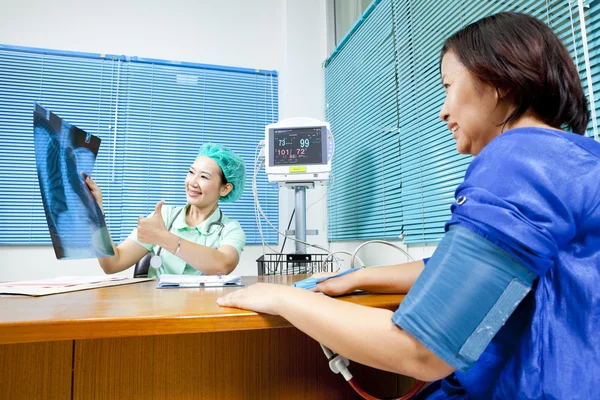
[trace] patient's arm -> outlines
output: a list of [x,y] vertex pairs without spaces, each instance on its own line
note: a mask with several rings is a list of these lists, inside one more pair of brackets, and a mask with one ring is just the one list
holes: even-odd
[[362,290],[379,293],[407,293],[423,270],[425,263],[421,260],[417,261],[389,266],[365,268],[343,276],[326,280],[317,285],[316,291],[322,292],[331,296],[337,296],[349,293],[358,290]]

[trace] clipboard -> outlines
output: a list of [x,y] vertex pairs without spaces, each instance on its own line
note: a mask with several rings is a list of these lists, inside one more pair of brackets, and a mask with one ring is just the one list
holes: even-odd
[[162,274],[158,280],[157,289],[167,289],[190,288],[201,288],[224,287],[239,287],[244,286],[239,276],[231,275],[182,275]]

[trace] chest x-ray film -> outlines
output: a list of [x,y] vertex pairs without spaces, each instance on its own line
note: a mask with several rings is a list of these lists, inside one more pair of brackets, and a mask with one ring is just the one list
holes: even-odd
[[104,257],[114,255],[109,234],[102,212],[84,181],[83,174],[91,175],[99,148],[101,140],[70,124],[37,103],[34,110],[34,143],[39,184],[50,235],[57,259],[74,259]]

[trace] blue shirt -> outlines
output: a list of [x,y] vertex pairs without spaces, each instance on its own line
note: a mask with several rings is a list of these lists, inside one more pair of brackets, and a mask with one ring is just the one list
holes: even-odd
[[600,144],[589,138],[550,129],[532,128],[518,128],[501,134],[485,147],[469,166],[463,183],[456,189],[455,198],[465,196],[466,200],[459,208],[454,202],[451,218],[445,226],[460,225],[486,238],[510,253],[538,276],[534,289],[519,306],[498,333],[472,368],[465,372],[456,372],[428,390],[428,399],[586,399],[600,398]]

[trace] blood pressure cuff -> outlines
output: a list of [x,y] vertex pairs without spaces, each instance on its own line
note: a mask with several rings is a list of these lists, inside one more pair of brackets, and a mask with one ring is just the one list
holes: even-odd
[[445,362],[459,370],[467,370],[475,363],[498,331],[530,290],[536,275],[499,246],[461,226],[453,225],[446,234],[421,274],[393,316],[393,323],[410,334]]

